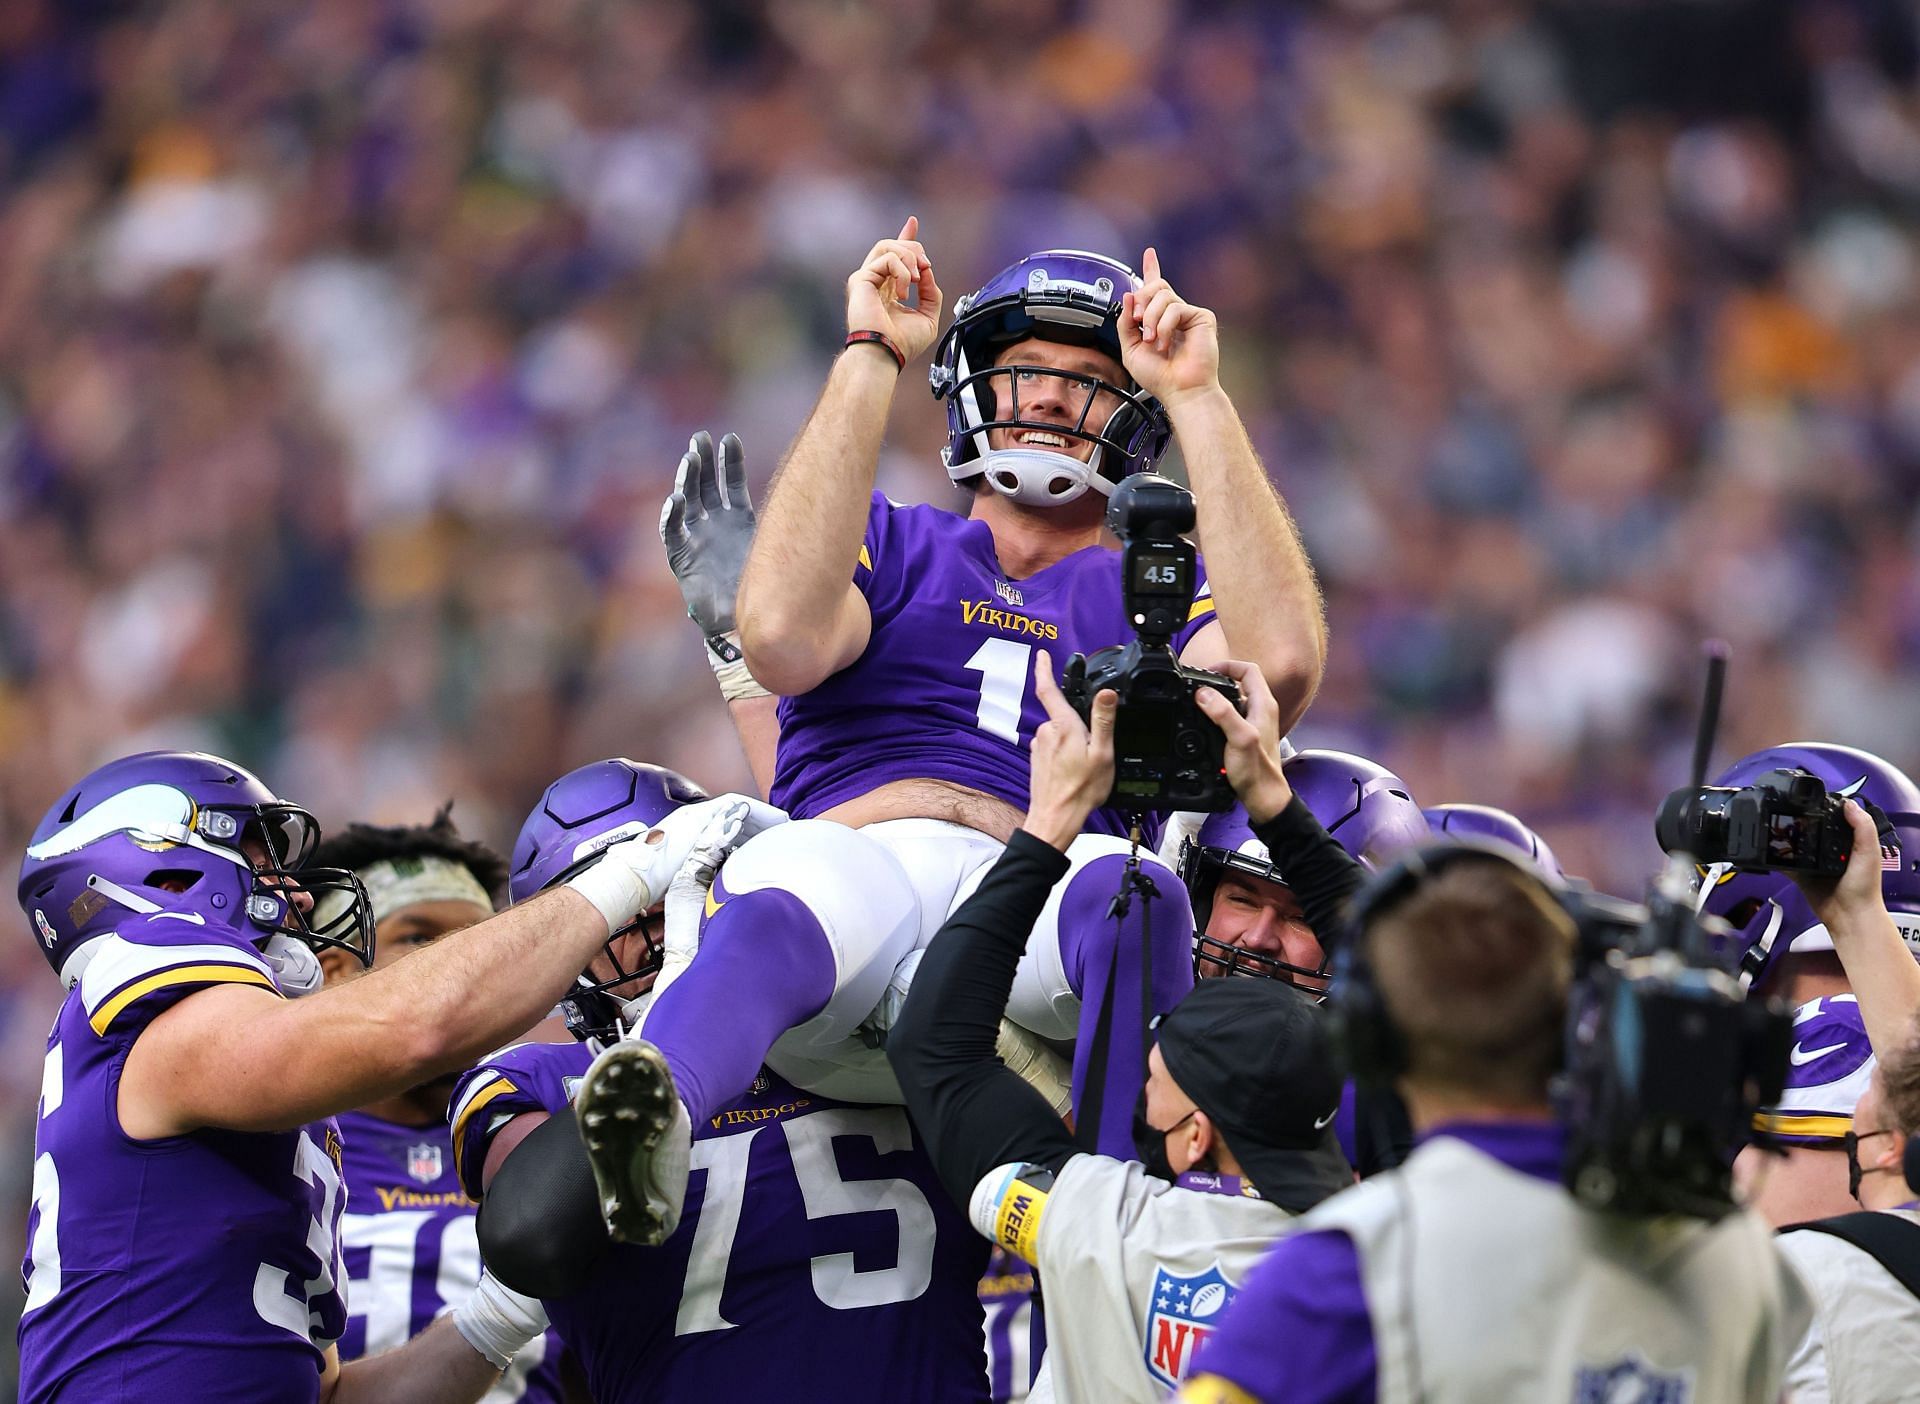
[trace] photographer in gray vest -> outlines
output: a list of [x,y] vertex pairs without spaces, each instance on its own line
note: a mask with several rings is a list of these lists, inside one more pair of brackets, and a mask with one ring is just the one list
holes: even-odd
[[1879,1062],[1853,1112],[1852,1126],[1843,1137],[1849,1190],[1862,1210],[1788,1227],[1777,1241],[1813,1296],[1813,1318],[1789,1365],[1789,1382],[1795,1404],[1868,1404],[1911,1397],[1920,1378],[1920,1194],[1909,1181],[1920,1178],[1920,1035],[1914,1016],[1920,1005],[1920,970],[1887,909],[1882,879],[1890,858],[1903,866],[1916,860],[1900,843],[1904,832],[1897,824],[1880,831],[1857,803],[1847,802],[1855,852],[1880,857],[1880,862],[1851,863],[1838,881],[1799,880],[1809,905],[1830,934]]
[[[1035,684],[1049,717],[1032,742],[1032,807],[999,860],[931,941],[886,1047],[908,1108],[945,1185],[983,1234],[1038,1268],[1048,1349],[1029,1400],[1151,1404],[1175,1386],[1255,1265],[1293,1219],[1354,1182],[1331,1131],[1342,1080],[1322,1015],[1305,994],[1272,980],[1204,980],[1168,1009],[1117,1020],[1115,1038],[1151,1037],[1147,1076],[1132,1105],[1082,1104],[1078,1138],[1038,1093],[996,1058],[996,1034],[1027,938],[1066,862],[1064,851],[1114,785],[1115,694],[1099,693],[1084,724],[1063,698],[1042,651]],[[1262,677],[1247,664],[1220,663],[1246,693],[1244,718],[1210,690],[1201,704],[1226,736],[1225,770],[1263,844],[1287,855],[1306,903],[1350,892],[1353,862],[1291,791],[1280,766],[1279,710]],[[1092,1118],[1130,1116],[1137,1160],[1093,1154]],[[1122,988],[1115,1000],[1141,1001],[1151,994]]]
[[1561,1183],[1569,1149],[1549,1094],[1561,1062],[1580,933],[1557,892],[1536,872],[1494,851],[1457,845],[1419,850],[1374,880],[1356,900],[1354,930],[1336,961],[1333,997],[1356,1078],[1397,1085],[1411,1113],[1417,1147],[1406,1163],[1322,1204],[1259,1266],[1200,1355],[1179,1399],[1227,1404],[1374,1401],[1477,1404],[1632,1399],[1670,1404],[1777,1404],[1789,1353],[1807,1322],[1806,1298],[1760,1220],[1742,1210],[1701,1217],[1610,1212],[1578,1201]]
[[1778,1242],[1813,1296],[1813,1320],[1792,1359],[1788,1379],[1794,1404],[1871,1404],[1910,1397],[1920,1382],[1920,1227],[1920,1196],[1907,1181],[1906,1163],[1910,1141],[1920,1134],[1920,1042],[1913,1042],[1882,1061],[1855,1110],[1853,1130],[1846,1135],[1849,1176],[1862,1211],[1783,1229]]

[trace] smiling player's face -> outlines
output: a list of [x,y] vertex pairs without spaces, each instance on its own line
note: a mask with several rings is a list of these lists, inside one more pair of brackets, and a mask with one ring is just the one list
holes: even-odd
[[[1021,421],[1081,428],[1092,434],[1102,430],[1122,404],[1119,396],[1110,390],[1093,390],[1083,383],[1035,370],[1010,370],[990,378],[996,417],[1008,415],[1016,408]],[[993,360],[996,367],[1044,367],[1095,377],[1111,385],[1125,385],[1129,377],[1117,361],[1095,349],[1030,338],[1005,347]],[[1088,461],[1095,445],[1090,439],[1048,433],[1044,430],[1003,428],[990,431],[988,444],[996,450],[1018,447],[1045,450]],[[1090,394],[1093,404],[1082,419]]]
[[[1303,911],[1293,892],[1283,885],[1241,873],[1227,872],[1218,881],[1204,934],[1223,944],[1277,958],[1301,970],[1318,970],[1324,957],[1323,947],[1306,921]],[[1301,976],[1298,982],[1308,989],[1324,988],[1324,981]],[[1203,975],[1221,975],[1219,968],[1203,968]]]

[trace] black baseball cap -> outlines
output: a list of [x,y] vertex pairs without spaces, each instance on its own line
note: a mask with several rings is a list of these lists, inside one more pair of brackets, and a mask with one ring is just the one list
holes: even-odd
[[1354,1183],[1353,1173],[1331,1129],[1345,1081],[1321,1012],[1306,996],[1281,981],[1245,977],[1203,978],[1157,1025],[1158,1043],[1167,1069],[1176,1084],[1222,1132],[1233,1155],[1263,1199],[1298,1214]]

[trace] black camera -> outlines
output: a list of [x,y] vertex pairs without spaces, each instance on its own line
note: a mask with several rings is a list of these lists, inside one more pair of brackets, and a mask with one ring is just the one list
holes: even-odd
[[1662,850],[1688,854],[1698,865],[1727,864],[1737,869],[1835,877],[1844,873],[1854,842],[1841,799],[1829,795],[1819,777],[1798,768],[1769,771],[1745,788],[1698,786],[1673,791],[1662,803],[1654,828]]
[[1201,688],[1211,688],[1244,710],[1238,686],[1226,676],[1181,664],[1171,648],[1172,639],[1189,618],[1197,586],[1197,552],[1183,535],[1195,525],[1194,499],[1186,489],[1156,474],[1135,474],[1117,485],[1105,514],[1108,527],[1122,541],[1123,598],[1134,641],[1069,658],[1061,684],[1064,697],[1087,719],[1095,696],[1111,688],[1119,697],[1115,725],[1115,782],[1107,803],[1132,812],[1221,811],[1236,801],[1223,769],[1225,738],[1194,700]]
[[1568,1133],[1562,1179],[1579,1200],[1596,1208],[1632,1215],[1678,1214],[1714,1220],[1732,1209],[1731,1162],[1735,1149],[1750,1138],[1753,1114],[1780,1097],[1792,1041],[1791,1015],[1775,1001],[1744,997],[1735,978],[1712,953],[1714,919],[1695,916],[1685,859],[1672,861],[1646,906],[1574,913],[1581,932],[1580,967],[1570,996],[1565,1063],[1555,1098]]

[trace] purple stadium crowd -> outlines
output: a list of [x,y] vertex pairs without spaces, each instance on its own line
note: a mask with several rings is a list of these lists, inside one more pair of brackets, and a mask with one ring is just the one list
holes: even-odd
[[[104,757],[163,744],[231,754],[325,820],[422,821],[449,796],[464,830],[501,844],[546,781],[588,758],[629,753],[686,771],[714,790],[752,787],[656,538],[656,515],[691,430],[737,430],[763,484],[838,348],[844,272],[911,211],[950,291],[1039,246],[1096,248],[1134,262],[1151,241],[1183,296],[1220,314],[1225,382],[1299,523],[1329,598],[1330,667],[1297,743],[1357,749],[1394,767],[1422,800],[1511,807],[1600,888],[1636,893],[1657,856],[1646,815],[1683,775],[1703,636],[1735,651],[1722,759],[1802,735],[1859,746],[1920,771],[1920,315],[1918,34],[1904,10],[1866,0],[1705,6],[1230,0],[654,0],[621,6],[574,0],[15,1],[0,7],[0,852],[12,863],[51,796]],[[11,902],[0,909],[0,1259],[17,1260],[40,1050],[58,994]],[[881,486],[901,500],[948,500],[936,412],[913,396],[887,446]]]

